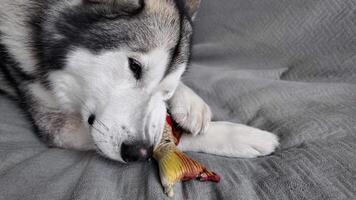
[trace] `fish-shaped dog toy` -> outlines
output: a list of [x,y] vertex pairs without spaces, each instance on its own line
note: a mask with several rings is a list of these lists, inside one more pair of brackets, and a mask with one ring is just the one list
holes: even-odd
[[161,141],[159,145],[155,148],[153,153],[153,157],[157,162],[159,167],[159,171],[161,182],[164,188],[164,192],[170,197],[174,196],[173,188],[174,184],[181,180],[184,181],[195,179],[202,181],[220,182],[220,176],[213,172],[209,170],[200,163],[192,159],[182,152],[175,146],[179,143],[180,137],[183,131],[177,127],[175,123],[172,120],[170,116],[167,116],[163,136]]

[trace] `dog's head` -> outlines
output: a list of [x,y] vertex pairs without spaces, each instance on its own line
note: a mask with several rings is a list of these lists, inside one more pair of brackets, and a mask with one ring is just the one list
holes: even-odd
[[80,112],[84,123],[91,127],[91,135],[99,151],[107,157],[120,161],[129,161],[146,157],[152,147],[160,141],[165,121],[166,109],[165,101],[172,97],[189,60],[192,29],[191,19],[194,15],[200,1],[194,0],[176,1],[172,0],[73,0],[64,5],[58,2],[57,9],[48,14],[42,25],[45,34],[39,34],[42,44],[41,54],[43,66],[50,66],[52,70],[58,68],[47,75],[52,89],[60,104],[69,112]]

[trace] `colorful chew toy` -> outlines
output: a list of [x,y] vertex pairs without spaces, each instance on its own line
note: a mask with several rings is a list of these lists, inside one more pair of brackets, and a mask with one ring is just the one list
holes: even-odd
[[173,197],[174,193],[173,191],[173,187],[175,183],[181,180],[185,181],[189,180],[196,179],[200,181],[206,181],[219,182],[221,178],[217,174],[209,170],[198,162],[192,159],[182,152],[175,146],[179,143],[180,137],[183,132],[181,129],[177,128],[176,124],[172,120],[170,116],[167,116],[166,123],[162,139],[159,145],[154,149],[153,158],[158,162],[159,168],[159,172],[164,191],[169,197]]

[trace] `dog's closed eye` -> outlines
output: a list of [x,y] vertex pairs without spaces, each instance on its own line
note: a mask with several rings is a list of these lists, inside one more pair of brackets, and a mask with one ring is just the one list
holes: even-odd
[[129,58],[129,67],[133,74],[136,80],[140,80],[142,77],[142,67],[141,63],[136,60],[132,58]]

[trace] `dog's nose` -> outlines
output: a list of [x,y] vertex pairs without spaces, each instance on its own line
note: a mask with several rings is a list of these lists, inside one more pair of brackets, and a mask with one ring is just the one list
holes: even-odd
[[123,143],[121,147],[121,155],[124,161],[127,162],[145,161],[149,159],[152,156],[153,152],[153,146],[143,143],[137,143],[127,144]]

